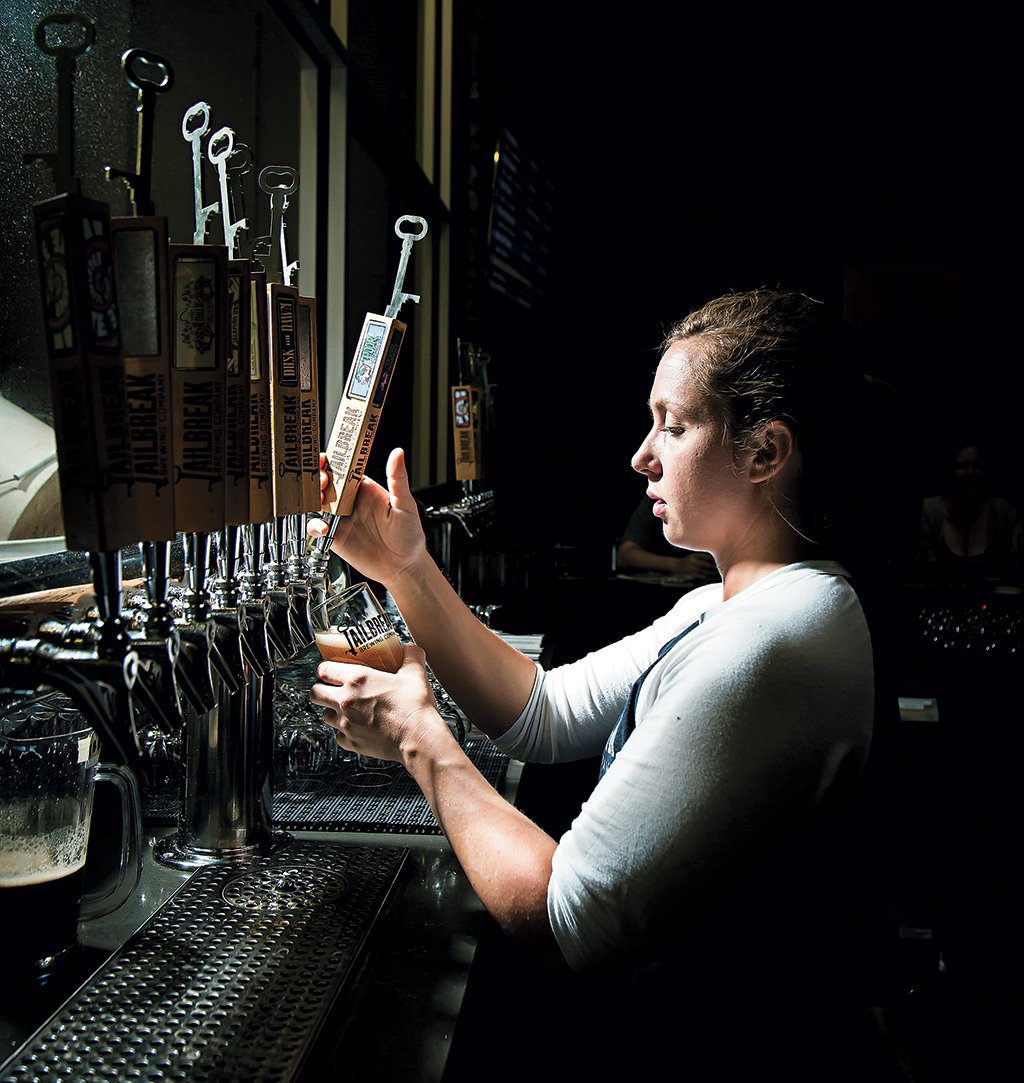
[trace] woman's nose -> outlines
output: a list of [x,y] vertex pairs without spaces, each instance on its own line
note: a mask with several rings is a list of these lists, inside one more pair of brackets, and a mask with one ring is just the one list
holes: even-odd
[[631,458],[631,465],[634,470],[639,473],[650,476],[657,473],[655,466],[655,459],[651,451],[650,438],[648,437],[643,442]]

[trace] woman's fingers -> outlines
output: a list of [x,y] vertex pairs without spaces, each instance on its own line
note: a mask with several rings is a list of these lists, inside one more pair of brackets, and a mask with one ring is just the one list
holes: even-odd
[[404,449],[395,447],[390,453],[386,467],[386,479],[392,507],[398,510],[416,510],[416,505],[410,487]]

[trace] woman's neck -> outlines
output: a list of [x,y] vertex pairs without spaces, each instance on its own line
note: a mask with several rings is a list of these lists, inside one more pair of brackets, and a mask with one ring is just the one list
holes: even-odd
[[770,573],[791,564],[821,558],[820,548],[799,537],[795,537],[758,554],[750,554],[732,561],[727,568],[721,569],[723,581],[723,600],[729,599]]

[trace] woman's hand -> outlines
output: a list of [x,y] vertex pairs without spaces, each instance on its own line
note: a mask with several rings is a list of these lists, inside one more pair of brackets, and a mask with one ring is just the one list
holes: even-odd
[[[387,586],[404,570],[426,553],[426,543],[417,505],[410,488],[403,449],[393,449],[387,463],[387,490],[367,477],[362,479],[352,514],[338,518],[331,549],[366,577]],[[325,453],[320,455],[321,497],[334,484]],[[324,520],[311,518],[307,531],[316,537],[325,534],[328,528]]]
[[339,746],[349,751],[377,758],[401,762],[403,743],[408,735],[414,736],[425,727],[438,726],[447,729],[447,725],[439,715],[425,669],[425,655],[420,647],[410,644],[404,647],[404,663],[396,674],[386,673],[362,665],[325,661],[318,666],[317,673],[322,683],[313,684],[309,701],[324,708],[324,721],[338,731],[336,739]]

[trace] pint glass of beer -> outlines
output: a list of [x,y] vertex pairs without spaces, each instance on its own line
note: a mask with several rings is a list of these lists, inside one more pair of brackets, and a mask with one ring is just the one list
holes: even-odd
[[[401,666],[404,658],[402,644],[392,622],[366,582],[360,582],[310,605],[310,616],[317,646],[324,659],[362,665],[380,670],[395,673]],[[378,771],[391,769],[394,765],[387,761],[357,753],[356,761],[363,771]]]
[[324,659],[362,665],[389,672],[397,672],[403,661],[402,644],[388,615],[378,601],[367,583],[360,582],[310,605],[310,616],[317,646]]

